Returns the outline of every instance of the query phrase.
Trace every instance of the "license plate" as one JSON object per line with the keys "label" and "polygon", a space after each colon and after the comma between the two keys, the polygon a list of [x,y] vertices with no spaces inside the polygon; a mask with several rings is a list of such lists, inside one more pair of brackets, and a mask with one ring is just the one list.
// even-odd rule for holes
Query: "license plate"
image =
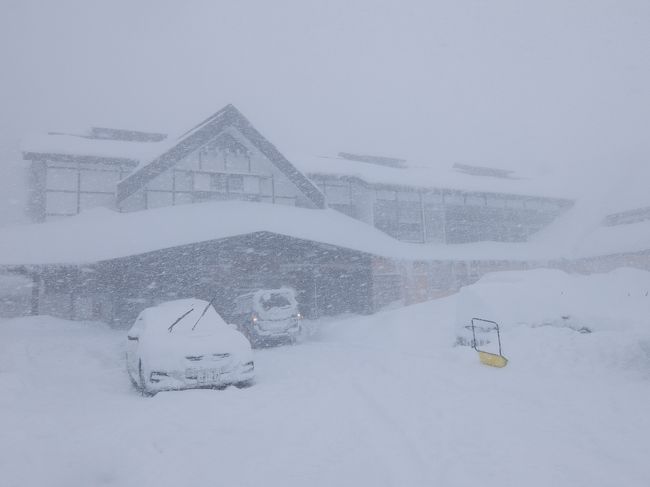
{"label": "license plate", "polygon": [[208,369],[206,370],[199,370],[197,374],[197,381],[200,383],[207,383],[216,382],[218,379],[220,374],[219,370],[215,369]]}

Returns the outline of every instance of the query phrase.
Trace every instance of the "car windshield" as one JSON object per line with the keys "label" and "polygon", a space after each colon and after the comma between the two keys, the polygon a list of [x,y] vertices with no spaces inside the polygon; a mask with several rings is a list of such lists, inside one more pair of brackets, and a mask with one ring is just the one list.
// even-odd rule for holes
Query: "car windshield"
{"label": "car windshield", "polygon": [[286,307],[291,305],[290,301],[286,295],[278,293],[273,293],[271,294],[262,296],[261,300],[261,304],[264,310],[268,311],[274,308],[281,308]]}

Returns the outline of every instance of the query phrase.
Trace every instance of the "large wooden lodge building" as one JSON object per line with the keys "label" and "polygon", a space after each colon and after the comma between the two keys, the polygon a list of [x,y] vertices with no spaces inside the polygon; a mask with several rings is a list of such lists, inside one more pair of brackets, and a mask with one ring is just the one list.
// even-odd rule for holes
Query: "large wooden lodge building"
{"label": "large wooden lodge building", "polygon": [[[29,213],[34,223],[8,232],[1,270],[30,278],[32,284],[29,296],[3,298],[0,308],[5,314],[44,313],[79,319],[100,319],[120,325],[127,324],[141,309],[153,303],[173,298],[218,296],[217,305],[225,308],[237,293],[255,288],[288,285],[296,288],[306,316],[347,312],[369,313],[396,301],[413,302],[447,294],[491,271],[536,265],[513,249],[572,207],[572,200],[544,192],[508,171],[458,164],[444,171],[412,166],[400,159],[344,153],[331,157],[286,158],[231,104],[180,136],[98,127],[81,134],[52,133],[24,145],[24,159],[30,164],[31,190]],[[499,251],[492,251],[487,242],[503,242]]]}

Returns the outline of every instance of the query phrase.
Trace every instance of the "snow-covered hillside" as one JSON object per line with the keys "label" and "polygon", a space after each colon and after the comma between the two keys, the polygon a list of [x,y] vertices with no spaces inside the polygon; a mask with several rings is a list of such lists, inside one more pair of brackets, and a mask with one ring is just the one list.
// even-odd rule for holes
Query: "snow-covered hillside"
{"label": "snow-covered hillside", "polygon": [[[647,454],[650,448],[650,329],[647,315],[629,313],[625,327],[613,322],[586,334],[562,327],[505,326],[502,338],[509,365],[502,370],[483,367],[470,347],[453,347],[458,295],[445,299],[364,317],[352,317],[312,324],[313,333],[300,345],[256,352],[257,383],[248,389],[204,390],[160,393],[152,398],[142,398],[130,385],[123,362],[125,334],[98,323],[61,321],[47,316],[0,321],[0,483],[4,486],[63,486],[78,485],[163,486],[195,485],[374,486],[524,486],[647,486],[650,476]],[[643,312],[643,301],[630,306]]]}

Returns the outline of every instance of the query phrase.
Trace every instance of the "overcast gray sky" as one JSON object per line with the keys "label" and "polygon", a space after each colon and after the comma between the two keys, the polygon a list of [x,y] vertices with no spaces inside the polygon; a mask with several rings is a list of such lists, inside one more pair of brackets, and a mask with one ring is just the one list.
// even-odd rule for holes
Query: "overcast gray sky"
{"label": "overcast gray sky", "polygon": [[180,132],[231,101],[280,149],[291,153],[349,150],[415,158],[431,164],[456,162],[542,168],[590,168],[629,162],[650,161],[650,8],[649,0],[439,1],[205,1],[60,1],[0,0],[0,148],[8,170],[16,167],[18,141],[24,133],[98,125]]}

